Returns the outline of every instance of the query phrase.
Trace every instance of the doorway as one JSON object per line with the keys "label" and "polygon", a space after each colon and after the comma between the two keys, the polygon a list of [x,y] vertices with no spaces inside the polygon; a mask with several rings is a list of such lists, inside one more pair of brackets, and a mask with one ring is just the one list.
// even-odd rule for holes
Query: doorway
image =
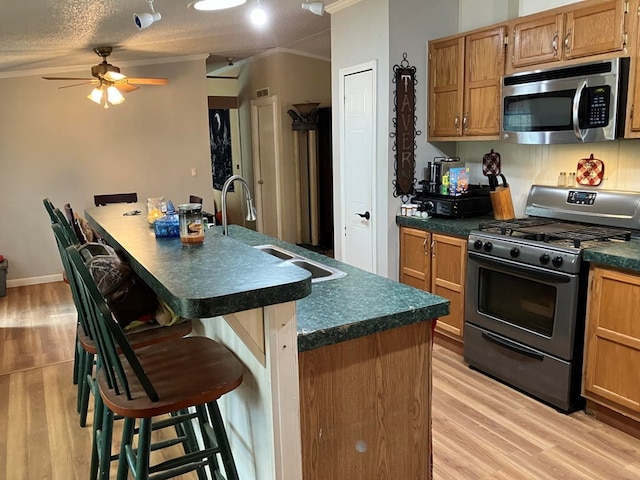
{"label": "doorway", "polygon": [[373,273],[377,273],[375,228],[376,224],[376,130],[375,126],[376,112],[376,62],[367,63],[340,70],[340,98],[342,102],[340,106],[341,134],[340,154],[341,162],[341,189],[344,208],[341,213],[341,222],[344,232],[341,242],[342,250],[342,261]]}
{"label": "doorway", "polygon": [[254,174],[254,188],[257,212],[257,231],[276,238],[283,239],[283,230],[281,170],[281,156],[282,158],[280,104],[277,94],[269,97],[262,97],[251,101],[251,124]]}

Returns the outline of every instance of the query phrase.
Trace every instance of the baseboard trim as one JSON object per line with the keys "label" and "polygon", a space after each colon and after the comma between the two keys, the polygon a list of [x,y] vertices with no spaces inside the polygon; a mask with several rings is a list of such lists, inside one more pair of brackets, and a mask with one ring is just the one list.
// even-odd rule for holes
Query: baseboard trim
{"label": "baseboard trim", "polygon": [[34,277],[29,277],[20,279],[8,280],[7,283],[7,288],[17,287],[24,286],[63,281],[63,277],[62,274],[53,274],[49,275]]}
{"label": "baseboard trim", "polygon": [[587,399],[587,402],[585,410],[586,413],[592,416],[597,420],[636,438],[640,439],[640,422],[627,416],[613,410],[592,400]]}
{"label": "baseboard trim", "polygon": [[462,356],[463,356],[463,345],[462,343],[451,338],[445,335],[440,332],[436,331],[434,337],[434,342],[439,345]]}

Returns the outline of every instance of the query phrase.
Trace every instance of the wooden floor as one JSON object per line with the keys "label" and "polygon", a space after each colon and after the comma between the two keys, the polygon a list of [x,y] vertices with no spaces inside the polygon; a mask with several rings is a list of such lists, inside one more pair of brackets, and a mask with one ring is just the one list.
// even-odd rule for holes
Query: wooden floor
{"label": "wooden floor", "polygon": [[[566,416],[465,366],[460,356],[436,345],[433,357],[433,439],[435,480],[573,480],[621,480],[640,479],[640,441],[597,421],[580,411]],[[72,384],[72,348],[75,331],[75,318],[68,287],[59,283],[9,289],[6,297],[0,298],[0,345],[2,349],[0,377],[0,480],[62,479],[87,479],[91,432],[90,427],[80,428],[75,410],[75,388]]]}

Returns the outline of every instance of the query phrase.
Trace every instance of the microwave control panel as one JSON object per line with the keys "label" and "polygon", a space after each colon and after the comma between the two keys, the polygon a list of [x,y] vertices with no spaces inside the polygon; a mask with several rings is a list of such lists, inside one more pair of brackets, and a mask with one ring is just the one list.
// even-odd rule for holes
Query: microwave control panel
{"label": "microwave control panel", "polygon": [[609,114],[611,97],[610,92],[610,86],[604,85],[605,86],[587,87],[583,93],[583,97],[586,101],[586,115],[584,119],[585,125],[580,127],[584,128],[606,127],[609,122]]}
{"label": "microwave control panel", "polygon": [[596,192],[576,191],[572,190],[568,192],[567,203],[571,204],[586,205],[594,205],[597,193]]}

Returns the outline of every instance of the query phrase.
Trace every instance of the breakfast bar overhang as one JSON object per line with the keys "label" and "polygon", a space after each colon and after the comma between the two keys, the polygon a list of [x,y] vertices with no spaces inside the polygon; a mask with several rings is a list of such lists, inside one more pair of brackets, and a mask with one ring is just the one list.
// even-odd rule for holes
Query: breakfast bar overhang
{"label": "breakfast bar overhang", "polygon": [[[207,230],[203,246],[183,247],[178,239],[156,239],[144,216],[122,215],[142,205],[122,204],[88,209],[85,213],[90,224],[131,263],[132,269],[179,315],[200,319],[193,333],[210,336],[230,348],[246,366],[243,384],[222,399],[221,405],[240,478],[276,480],[301,478],[305,480],[390,478],[431,479],[431,348],[433,319],[449,313],[449,302],[442,298],[356,268],[321,255],[241,227],[231,226],[227,237],[216,227]],[[345,277],[312,284],[309,272],[252,247],[270,243],[348,273]]]}

